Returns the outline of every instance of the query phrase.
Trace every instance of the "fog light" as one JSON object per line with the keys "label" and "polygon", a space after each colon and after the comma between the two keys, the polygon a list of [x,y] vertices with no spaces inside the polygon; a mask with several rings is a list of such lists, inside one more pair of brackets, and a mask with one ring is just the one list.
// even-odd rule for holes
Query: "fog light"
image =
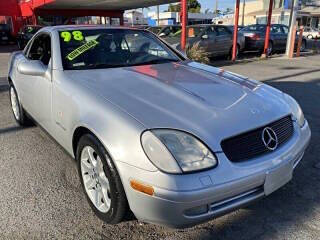
{"label": "fog light", "polygon": [[196,207],[186,210],[185,212],[185,215],[188,216],[195,216],[204,214],[208,212],[208,205],[204,205]]}

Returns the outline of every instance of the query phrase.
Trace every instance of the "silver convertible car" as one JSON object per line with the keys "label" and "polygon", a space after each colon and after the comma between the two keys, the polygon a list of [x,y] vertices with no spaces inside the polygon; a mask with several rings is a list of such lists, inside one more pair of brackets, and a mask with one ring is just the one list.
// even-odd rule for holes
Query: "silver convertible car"
{"label": "silver convertible car", "polygon": [[119,223],[130,209],[139,220],[176,228],[189,227],[225,214],[270,194],[292,180],[294,169],[302,158],[311,136],[308,124],[299,105],[292,97],[269,86],[244,77],[186,59],[149,31],[126,28],[107,28],[99,26],[55,26],[41,29],[29,42],[23,52],[14,52],[9,63],[8,79],[10,86],[10,96],[13,113],[18,124],[27,125],[34,121],[53,137],[77,162],[80,180],[89,203],[94,212],[108,224]]}

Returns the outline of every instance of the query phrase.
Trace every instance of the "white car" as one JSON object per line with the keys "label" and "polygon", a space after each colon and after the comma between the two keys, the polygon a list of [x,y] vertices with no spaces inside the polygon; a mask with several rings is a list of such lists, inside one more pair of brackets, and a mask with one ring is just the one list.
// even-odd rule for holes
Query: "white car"
{"label": "white car", "polygon": [[304,36],[308,38],[309,39],[315,39],[320,38],[320,31],[316,29],[310,27],[306,27],[304,30],[303,35]]}
{"label": "white car", "polygon": [[53,137],[77,162],[80,181],[89,204],[98,217],[110,224],[120,223],[130,208],[138,220],[177,228],[190,227],[233,211],[270,194],[283,186],[292,179],[294,170],[301,160],[310,141],[311,133],[308,123],[298,103],[290,96],[265,84],[219,69],[186,59],[149,31],[118,27],[86,26],[69,26],[42,27],[29,42],[23,52],[14,52],[10,60],[8,79],[10,86],[10,97],[14,117],[20,125],[27,125],[28,116],[35,121]]}

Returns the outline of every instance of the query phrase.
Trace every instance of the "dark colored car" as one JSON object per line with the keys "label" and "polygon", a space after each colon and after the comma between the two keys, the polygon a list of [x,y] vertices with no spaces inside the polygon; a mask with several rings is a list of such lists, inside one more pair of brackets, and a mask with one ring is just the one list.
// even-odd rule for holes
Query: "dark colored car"
{"label": "dark colored car", "polygon": [[166,41],[170,44],[174,44],[180,41],[182,28],[181,25],[168,25],[170,26],[165,26],[158,32],[158,36]]}
{"label": "dark colored car", "polygon": [[[207,52],[209,57],[223,56],[227,56],[231,54],[231,52],[233,45],[233,32],[227,26],[221,25],[193,25],[187,27],[187,45],[191,46],[199,42],[199,46]],[[172,37],[165,37],[164,40],[175,47],[179,50],[181,49],[180,42],[181,34],[181,30],[178,34],[178,32]],[[238,39],[238,43],[237,54],[243,50],[245,45],[245,39],[243,35],[239,32]]]}
{"label": "dark colored car", "polygon": [[[227,26],[232,32],[234,29],[234,25],[224,25]],[[245,27],[240,25],[238,27],[238,31],[239,31]]]}
{"label": "dark colored car", "polygon": [[9,25],[5,24],[0,24],[0,43],[8,43],[13,40],[10,32],[10,28]]}
{"label": "dark colored car", "polygon": [[153,27],[148,27],[147,30],[148,30],[157,35],[158,35],[158,34],[161,30],[163,27],[159,26],[151,26]]}
{"label": "dark colored car", "polygon": [[[250,25],[240,30],[240,31],[245,37],[245,50],[250,51],[263,51],[265,42],[266,29],[266,25],[260,24],[256,24],[254,25]],[[286,48],[286,46],[289,30],[287,26],[280,24],[272,24],[270,31],[270,38],[269,47],[266,54],[270,55],[277,51],[284,51]],[[302,51],[306,49],[307,40],[304,38],[302,42],[301,49]],[[297,47],[298,37],[296,34],[296,45]]]}
{"label": "dark colored car", "polygon": [[17,36],[17,44],[19,48],[19,49],[23,49],[27,44],[30,39],[32,38],[35,33],[39,31],[42,27],[37,25],[27,25],[20,29]]}

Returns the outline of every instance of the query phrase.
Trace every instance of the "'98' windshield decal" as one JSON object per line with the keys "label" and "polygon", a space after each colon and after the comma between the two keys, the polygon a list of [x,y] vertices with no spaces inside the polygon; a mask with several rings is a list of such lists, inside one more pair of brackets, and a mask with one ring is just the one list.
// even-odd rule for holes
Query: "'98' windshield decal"
{"label": "'98' windshield decal", "polygon": [[83,35],[81,31],[72,31],[72,33],[68,32],[69,31],[64,31],[63,33],[62,31],[60,35],[62,39],[63,37],[64,42],[70,42],[72,39],[73,36],[73,39],[77,41],[81,41],[85,39],[84,38]]}

